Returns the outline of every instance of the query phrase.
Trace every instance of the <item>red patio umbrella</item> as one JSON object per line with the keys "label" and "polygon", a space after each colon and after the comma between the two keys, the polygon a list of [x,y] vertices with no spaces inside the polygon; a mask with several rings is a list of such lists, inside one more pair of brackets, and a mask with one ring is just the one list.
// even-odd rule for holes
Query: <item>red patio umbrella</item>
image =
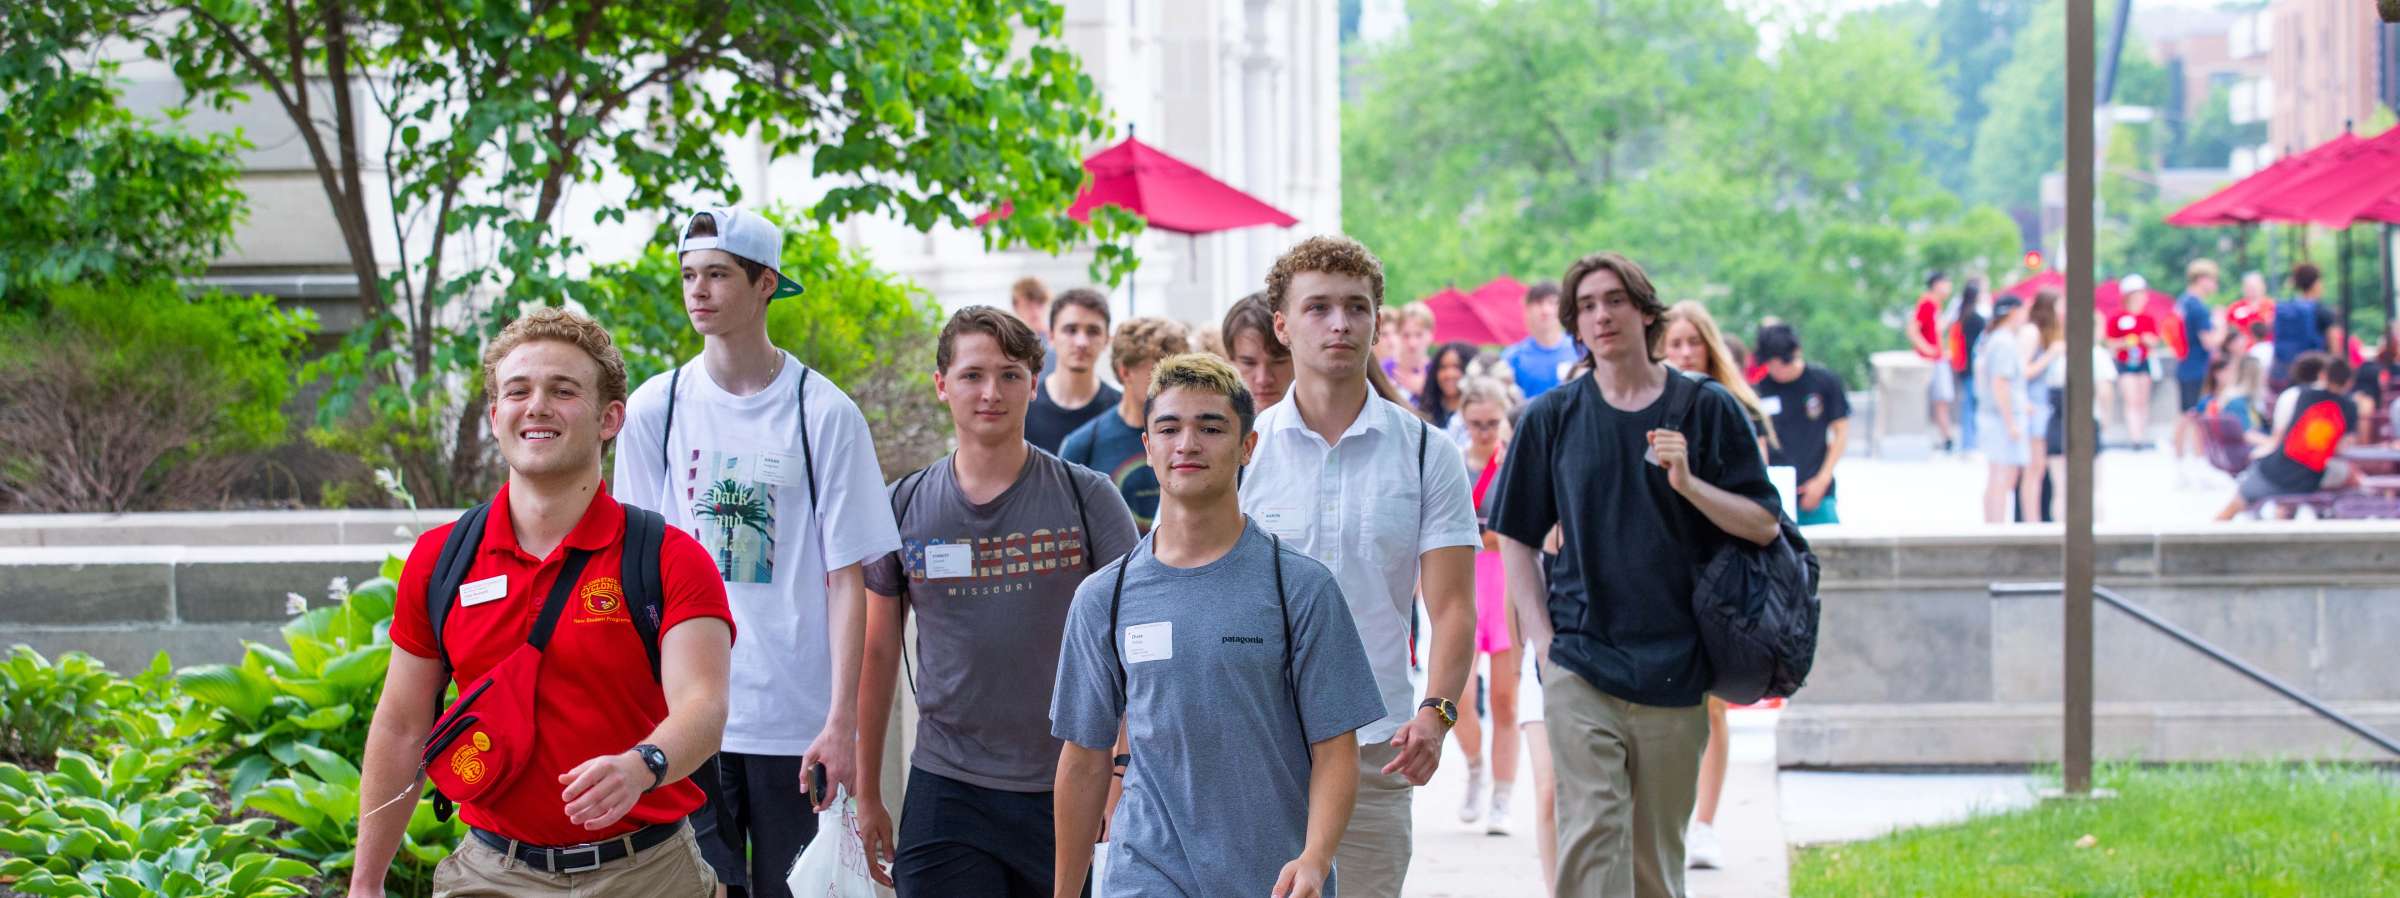
{"label": "red patio umbrella", "polygon": [[1422,301],[1434,315],[1436,340],[1440,342],[1464,342],[1476,345],[1501,345],[1506,342],[1497,326],[1471,296],[1452,287],[1446,287]]}
{"label": "red patio umbrella", "polygon": [[2312,223],[2340,228],[2364,221],[2400,222],[2400,208],[2400,127],[2372,139],[2350,141],[2314,170],[2294,173],[2270,196],[2260,200],[2252,206],[2271,220]]}
{"label": "red patio umbrella", "polygon": [[1502,275],[1470,291],[1468,295],[1485,322],[1489,323],[1498,339],[1492,345],[1509,345],[1524,339],[1528,332],[1524,322],[1523,299],[1529,286],[1507,275]]}
{"label": "red patio umbrella", "polygon": [[2166,223],[2180,227],[2201,227],[2253,223],[2265,219],[2255,205],[2262,200],[2270,198],[2296,175],[2303,175],[2326,163],[2359,139],[2349,134],[2343,134],[2326,143],[2302,153],[2282,159],[2169,215]]}

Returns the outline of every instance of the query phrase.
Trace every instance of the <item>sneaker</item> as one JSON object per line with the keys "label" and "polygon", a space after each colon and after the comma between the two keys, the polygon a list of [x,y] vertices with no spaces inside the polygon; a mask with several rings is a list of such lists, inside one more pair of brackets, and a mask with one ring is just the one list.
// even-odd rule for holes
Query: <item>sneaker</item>
{"label": "sneaker", "polygon": [[1496,783],[1492,797],[1491,805],[1486,821],[1486,834],[1493,836],[1508,836],[1511,831],[1509,801],[1511,789],[1507,788],[1510,784],[1500,784]]}
{"label": "sneaker", "polygon": [[1686,842],[1687,867],[1698,869],[1721,869],[1722,849],[1718,838],[1711,825],[1694,821],[1687,833]]}
{"label": "sneaker", "polygon": [[1472,823],[1481,818],[1488,783],[1484,764],[1478,761],[1469,763],[1468,769],[1469,781],[1464,801],[1459,812],[1459,818],[1464,823]]}

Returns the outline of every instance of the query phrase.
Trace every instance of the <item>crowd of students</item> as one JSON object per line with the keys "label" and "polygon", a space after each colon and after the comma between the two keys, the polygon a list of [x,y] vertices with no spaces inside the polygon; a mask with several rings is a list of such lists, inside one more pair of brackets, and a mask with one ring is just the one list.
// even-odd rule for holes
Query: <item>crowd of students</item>
{"label": "crowd of students", "polygon": [[[1341,894],[1397,898],[1412,860],[1412,792],[1433,778],[1455,731],[1473,783],[1460,817],[1508,833],[1513,780],[1531,768],[1545,880],[1556,895],[1680,895],[1687,854],[1709,856],[1725,729],[1690,604],[1698,563],[1731,539],[1766,546],[1780,533],[1770,462],[1793,465],[1801,515],[1831,521],[1847,408],[1837,377],[1806,363],[1790,326],[1762,328],[1755,376],[1698,304],[1667,305],[1633,259],[1596,252],[1526,295],[1529,338],[1494,357],[1434,341],[1430,314],[1386,304],[1381,262],[1354,240],[1317,236],[1292,247],[1211,334],[1153,317],[1116,322],[1100,293],[1018,284],[1010,311],[973,305],[950,316],[928,358],[957,435],[953,453],[886,484],[862,410],[838,387],[766,338],[766,308],[804,287],[780,274],[780,233],[754,212],[709,207],[679,231],[684,308],[704,350],[634,389],[603,323],[560,309],[532,310],[502,331],[484,353],[493,431],[509,475],[489,504],[417,540],[399,587],[389,672],[365,752],[352,895],[379,895],[425,776],[460,807],[472,834],[436,871],[437,895],[775,895],[838,795],[853,797],[863,871],[906,896]],[[882,781],[889,715],[904,684],[920,711],[896,828]]]}

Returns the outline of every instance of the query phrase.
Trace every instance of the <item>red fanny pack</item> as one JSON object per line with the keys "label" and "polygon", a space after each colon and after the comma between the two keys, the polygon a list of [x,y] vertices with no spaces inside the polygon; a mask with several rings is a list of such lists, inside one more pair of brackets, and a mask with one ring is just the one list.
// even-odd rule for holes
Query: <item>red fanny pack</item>
{"label": "red fanny pack", "polygon": [[566,561],[526,642],[475,682],[462,688],[460,699],[435,721],[421,759],[421,768],[444,798],[465,804],[493,791],[525,767],[536,738],[535,696],[538,677],[546,645],[591,553],[574,549]]}

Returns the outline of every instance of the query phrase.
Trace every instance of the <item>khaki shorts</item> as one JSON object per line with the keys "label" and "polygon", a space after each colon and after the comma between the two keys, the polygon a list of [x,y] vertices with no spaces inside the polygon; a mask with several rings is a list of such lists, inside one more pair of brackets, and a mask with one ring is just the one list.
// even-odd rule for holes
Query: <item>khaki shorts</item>
{"label": "khaki shorts", "polygon": [[712,898],[718,881],[701,856],[699,844],[689,826],[684,824],[674,838],[589,872],[556,875],[535,869],[505,855],[469,834],[459,848],[437,866],[433,879],[433,898],[514,898],[518,896],[556,896],[560,898]]}
{"label": "khaki shorts", "polygon": [[1413,785],[1403,775],[1382,773],[1380,769],[1398,757],[1398,750],[1381,741],[1359,745],[1359,774],[1352,816],[1336,854],[1337,887],[1342,898],[1399,898],[1411,860],[1414,820],[1412,812]]}

